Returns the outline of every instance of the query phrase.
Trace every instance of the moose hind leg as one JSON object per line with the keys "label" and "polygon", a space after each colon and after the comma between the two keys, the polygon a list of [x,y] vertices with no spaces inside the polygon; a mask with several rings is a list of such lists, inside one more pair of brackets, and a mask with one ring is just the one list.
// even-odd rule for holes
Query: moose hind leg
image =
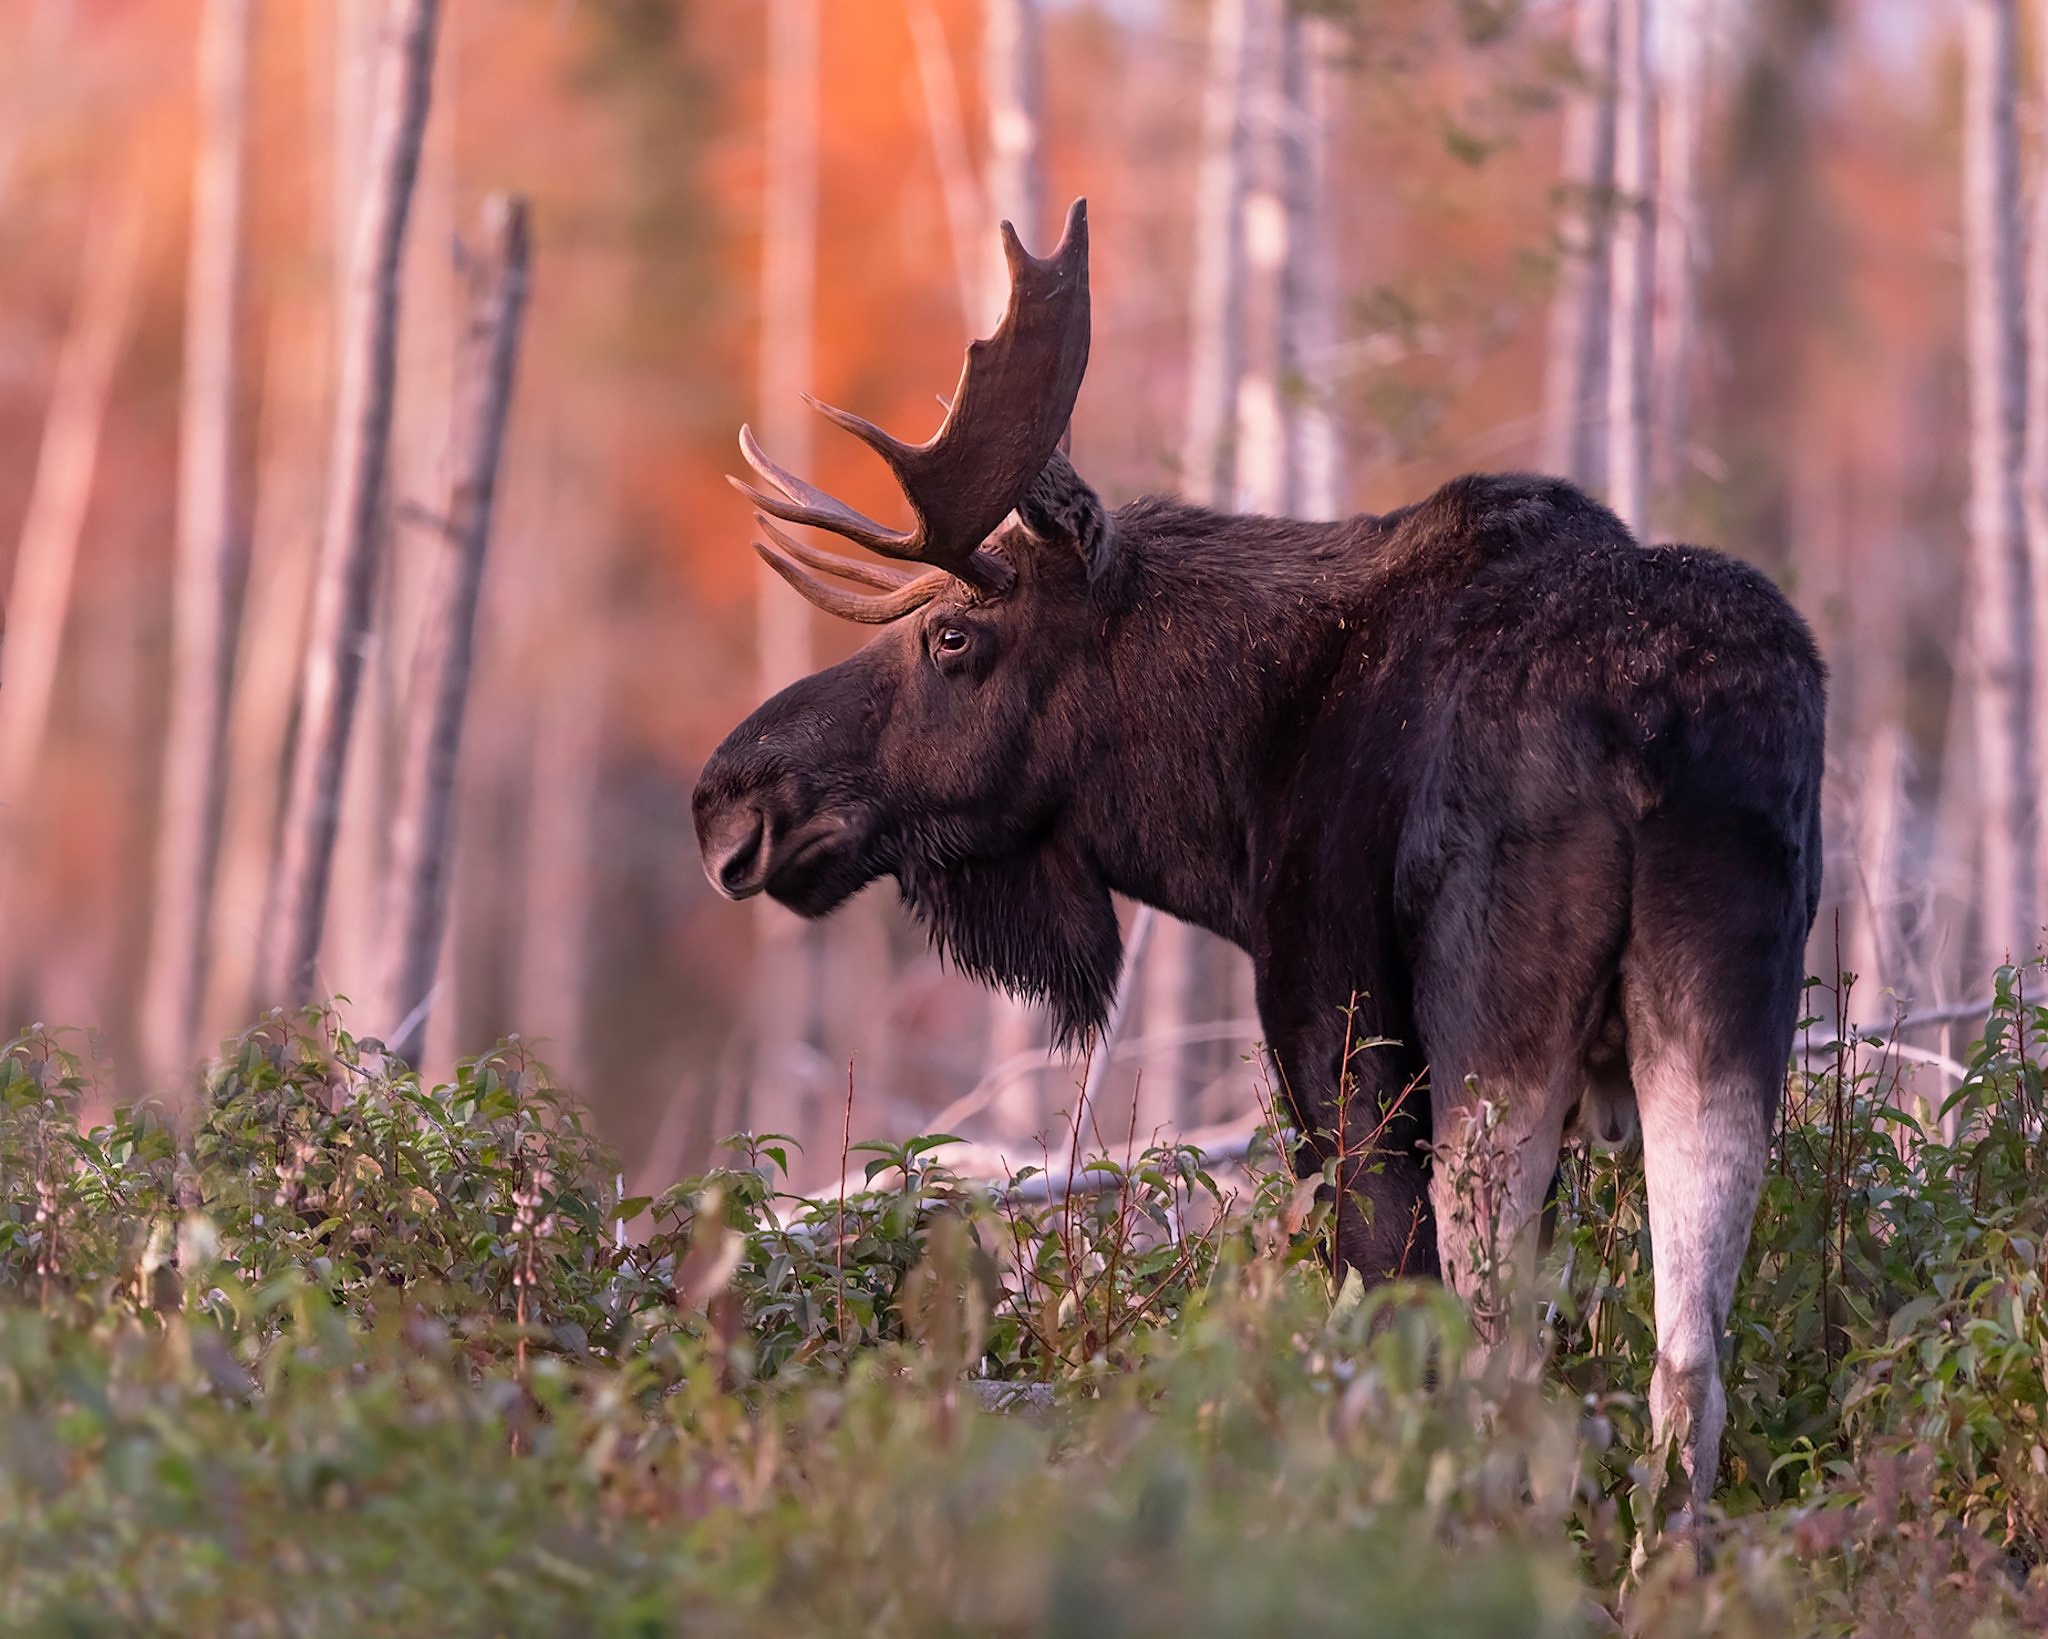
{"label": "moose hind leg", "polygon": [[1619,825],[1603,811],[1569,806],[1517,814],[1512,821],[1463,837],[1436,860],[1437,891],[1418,911],[1425,928],[1417,971],[1417,1010],[1430,1063],[1433,1150],[1431,1184],[1444,1277],[1466,1301],[1482,1351],[1506,1346],[1517,1369],[1531,1370],[1540,1358],[1534,1279],[1544,1198],[1558,1167],[1563,1127],[1584,1089],[1582,1061],[1598,1009],[1612,994],[1628,927],[1629,851]]}
{"label": "moose hind leg", "polygon": [[1541,1360],[1532,1302],[1545,1202],[1555,1175],[1571,1087],[1558,1078],[1475,1075],[1476,1094],[1453,1069],[1431,1086],[1434,1134],[1430,1188],[1444,1278],[1466,1303],[1476,1341],[1475,1365],[1504,1347],[1514,1372],[1531,1376]]}
{"label": "moose hind leg", "polygon": [[1720,1350],[1754,1219],[1797,1014],[1807,918],[1799,851],[1757,836],[1756,828],[1695,823],[1682,828],[1649,826],[1639,856],[1631,938],[1623,963],[1623,994],[1642,1143],[1651,1239],[1657,1343],[1650,1398],[1653,1433],[1661,1450],[1675,1447],[1688,1482],[1687,1524],[1701,1519],[1713,1492],[1726,1410]]}
{"label": "moose hind leg", "polygon": [[1653,1267],[1657,1351],[1650,1389],[1651,1430],[1660,1450],[1675,1446],[1688,1483],[1687,1516],[1699,1520],[1713,1492],[1727,1405],[1721,1373],[1721,1342],[1745,1254],[1767,1157],[1774,1087],[1751,1079],[1703,1075],[1696,1057],[1677,1045],[1646,1051],[1637,1071]]}

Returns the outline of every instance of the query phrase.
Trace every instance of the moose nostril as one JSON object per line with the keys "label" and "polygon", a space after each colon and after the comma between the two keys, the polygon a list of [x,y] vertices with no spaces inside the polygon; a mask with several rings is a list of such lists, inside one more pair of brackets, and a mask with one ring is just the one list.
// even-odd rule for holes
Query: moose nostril
{"label": "moose nostril", "polygon": [[766,817],[758,813],[747,814],[737,832],[720,849],[708,850],[710,871],[715,885],[730,898],[741,898],[759,890],[762,876],[761,866],[767,829]]}

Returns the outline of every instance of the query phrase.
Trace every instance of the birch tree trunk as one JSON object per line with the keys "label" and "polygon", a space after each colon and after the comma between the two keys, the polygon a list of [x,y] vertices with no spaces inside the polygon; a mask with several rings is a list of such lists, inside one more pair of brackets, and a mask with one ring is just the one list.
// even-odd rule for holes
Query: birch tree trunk
{"label": "birch tree trunk", "polygon": [[237,637],[226,737],[227,772],[209,942],[205,1028],[209,1041],[248,1023],[256,989],[259,932],[271,894],[282,795],[280,784],[305,642],[319,516],[318,471],[327,338],[332,331],[323,305],[275,315],[266,346],[250,564]]}
{"label": "birch tree trunk", "polygon": [[1236,490],[1235,429],[1246,342],[1243,312],[1245,274],[1244,209],[1249,177],[1249,120],[1253,65],[1253,36],[1258,10],[1272,0],[1212,0],[1201,151],[1198,164],[1187,421],[1182,453],[1183,486],[1189,497],[1205,505],[1229,506]]}
{"label": "birch tree trunk", "polygon": [[[983,0],[983,71],[988,124],[985,186],[991,216],[1011,222],[1028,248],[1038,251],[1037,233],[1046,216],[1041,141],[1043,112],[1041,0]],[[1008,305],[1009,275],[1000,240],[991,223],[983,228],[984,268],[981,335],[990,334]]]}
{"label": "birch tree trunk", "polygon": [[1658,113],[1654,378],[1653,479],[1666,489],[1678,483],[1685,467],[1690,429],[1690,389],[1698,326],[1699,286],[1706,253],[1700,171],[1702,117],[1706,94],[1710,0],[1676,0],[1665,13],[1664,68]]}
{"label": "birch tree trunk", "polygon": [[1245,182],[1240,229],[1243,264],[1236,325],[1241,335],[1242,358],[1230,442],[1235,470],[1232,488],[1214,504],[1267,515],[1282,515],[1288,506],[1282,377],[1288,272],[1296,250],[1289,234],[1295,225],[1287,196],[1288,117],[1282,75],[1282,0],[1254,0],[1245,22]]}
{"label": "birch tree trunk", "polygon": [[577,624],[586,636],[539,703],[530,759],[524,902],[515,995],[521,1028],[547,1040],[549,1062],[568,1085],[583,1086],[589,1070],[584,1002],[590,966],[596,812],[600,792],[608,673],[604,638],[584,612]]}
{"label": "birch tree trunk", "polygon": [[1332,108],[1331,57],[1338,44],[1333,25],[1280,4],[1259,3],[1248,16],[1252,119],[1243,233],[1247,271],[1242,306],[1247,334],[1237,413],[1235,503],[1252,511],[1282,516],[1330,519],[1338,514],[1338,446],[1329,367],[1335,324],[1327,168]]}
{"label": "birch tree trunk", "polygon": [[[515,871],[521,894],[511,955],[509,1018],[542,1052],[565,1086],[590,1086],[589,997],[598,887],[597,840],[613,669],[606,594],[620,553],[616,475],[601,458],[621,438],[617,406],[602,392],[592,396],[560,395],[531,407],[497,556],[504,566],[485,616],[500,621],[514,647],[527,726],[513,755],[526,819]],[[472,935],[462,915],[464,893],[476,896],[479,856],[473,850],[457,876],[443,968],[488,935]],[[562,270],[562,279],[577,281],[576,301],[617,299],[609,270]],[[437,1000],[425,1062],[443,1064],[444,1008]],[[572,554],[559,549],[572,536],[581,544]],[[458,832],[458,849],[466,846],[467,823]],[[566,293],[551,280],[556,301]]]}
{"label": "birch tree trunk", "polygon": [[[332,170],[330,180],[335,284],[341,285],[358,226],[378,60],[379,19],[387,0],[333,0],[331,57],[333,105],[331,111]],[[347,303],[337,302],[334,310],[335,346],[343,345]],[[308,81],[317,78],[321,62],[309,56]]]}
{"label": "birch tree trunk", "polygon": [[1337,108],[1335,56],[1340,42],[1332,22],[1288,9],[1281,42],[1281,152],[1287,250],[1279,295],[1278,342],[1283,473],[1280,507],[1286,515],[1310,519],[1337,519],[1346,513],[1342,453],[1331,362],[1337,335],[1338,278],[1331,215],[1335,204],[1330,177]]}
{"label": "birch tree trunk", "polygon": [[[1181,462],[1183,489],[1196,502],[1228,509],[1237,491],[1239,402],[1247,354],[1245,218],[1251,171],[1251,124],[1261,28],[1276,0],[1211,0],[1201,151],[1198,162],[1187,415]],[[1145,1055],[1136,1117],[1141,1139],[1181,1118],[1189,1091],[1186,1053],[1178,1038],[1191,1024],[1204,988],[1203,935],[1163,914],[1152,928],[1143,977],[1143,1030],[1158,1045]]]}
{"label": "birch tree trunk", "polygon": [[2017,0],[1966,0],[1965,202],[1971,438],[1972,623],[1979,824],[1982,832],[1981,925],[1992,959],[2025,959],[2035,950],[2034,767],[2030,735],[2031,621],[2021,478],[2026,418],[2025,330],[2022,304],[2016,82]]}
{"label": "birch tree trunk", "polygon": [[985,193],[969,156],[958,83],[944,33],[931,0],[908,0],[906,14],[918,67],[927,120],[946,213],[963,328],[973,337],[983,305],[985,259],[980,237],[993,228],[987,217]]}
{"label": "birch tree trunk", "polygon": [[1655,122],[1649,47],[1649,0],[1618,0],[1615,93],[1615,192],[1609,353],[1607,478],[1610,505],[1640,539],[1649,539],[1652,310],[1654,291],[1654,188]]}
{"label": "birch tree trunk", "polygon": [[471,304],[461,360],[444,541],[427,586],[408,694],[405,751],[393,834],[393,895],[385,926],[392,939],[378,1019],[389,1021],[388,1047],[402,1060],[416,1064],[425,1035],[445,927],[457,776],[474,657],[476,624],[529,277],[529,243],[524,201],[498,197],[487,204],[482,249],[472,273]]}
{"label": "birch tree trunk", "polygon": [[1845,957],[1849,969],[1858,976],[1856,996],[1861,1017],[1883,1017],[1892,996],[1909,995],[1897,940],[1897,891],[1904,840],[1902,833],[1911,758],[1904,733],[1896,722],[1872,723],[1860,741],[1861,787],[1855,819],[1853,896],[1855,903]]}
{"label": "birch tree trunk", "polygon": [[[1928,995],[1938,1003],[1959,1000],[1976,989],[1982,977],[1972,937],[1986,944],[1981,928],[1970,928],[1971,912],[1977,908],[1984,871],[1986,827],[1982,824],[1979,744],[1975,729],[1979,704],[1976,690],[1959,674],[1945,725],[1926,876],[1929,887],[1928,937],[1914,951],[1916,993]],[[1968,643],[1968,614],[1958,641]]]}
{"label": "birch tree trunk", "polygon": [[303,685],[303,703],[280,847],[279,902],[260,982],[266,1000],[297,1005],[309,998],[324,921],[340,802],[369,624],[392,407],[400,291],[399,268],[430,96],[438,0],[395,0],[381,39],[368,173],[356,228],[342,333],[329,494]]}
{"label": "birch tree trunk", "polygon": [[205,1032],[211,1042],[247,1024],[256,1006],[280,896],[279,837],[290,730],[297,711],[320,529],[335,361],[341,338],[342,270],[348,256],[362,142],[359,91],[367,92],[367,72],[355,73],[352,64],[370,57],[375,33],[357,29],[359,0],[338,0],[328,30],[316,26],[314,13],[301,14],[302,73],[310,92],[325,87],[329,95],[306,98],[306,152],[327,155],[328,232],[314,236],[327,260],[326,292],[273,305],[267,333],[249,563],[231,682],[220,854],[212,913]]}
{"label": "birch tree trunk", "polygon": [[216,857],[226,696],[228,575],[234,519],[236,335],[251,0],[208,0],[202,24],[199,71],[200,115],[187,287],[172,653],[151,935],[144,981],[141,1018],[145,1075],[154,1086],[184,1071],[192,1054],[207,961],[206,920]]}
{"label": "birch tree trunk", "polygon": [[[1043,254],[1041,232],[1046,216],[1043,157],[1042,0],[983,0],[983,77],[987,124],[985,178],[987,220],[979,225],[982,285],[977,336],[990,335],[1008,305],[1009,276],[995,224],[1006,219],[1013,224],[1028,249]],[[988,1045],[983,1071],[1049,1051],[1045,1024],[1028,1003],[996,990],[988,998]],[[999,1138],[1024,1144],[1043,1129],[1048,1114],[1046,1075],[1035,1070],[1006,1080],[993,1108]]]}
{"label": "birch tree trunk", "polygon": [[[408,413],[423,395],[418,322],[421,305],[420,263],[419,242],[427,231],[425,203],[432,145],[430,120],[408,213],[407,245],[396,274],[405,298],[395,345],[407,366],[395,379],[370,605],[348,751],[341,778],[328,891],[317,955],[318,989],[324,995],[373,1002],[384,948],[376,933],[389,877],[390,816],[395,804],[393,726],[400,711],[399,543],[417,537],[421,526],[399,519],[396,499],[434,494],[445,469],[436,465],[426,486],[417,483],[419,450],[407,448],[418,428]],[[348,270],[367,172],[366,151],[377,78],[379,27],[385,0],[335,0],[331,61],[334,225],[329,262],[330,315],[338,354],[346,344]],[[444,417],[450,395],[445,385],[437,398]],[[452,241],[452,222],[441,232],[440,249]]]}
{"label": "birch tree trunk", "polygon": [[1580,81],[1566,103],[1560,172],[1571,201],[1560,237],[1560,263],[1552,304],[1543,396],[1543,462],[1547,469],[1597,491],[1604,477],[1615,149],[1616,0],[1577,0],[1573,43]]}
{"label": "birch tree trunk", "polygon": [[0,641],[0,1006],[12,1006],[29,935],[19,924],[17,903],[35,774],[45,739],[79,547],[92,490],[112,380],[128,333],[141,248],[143,216],[139,199],[131,198],[95,222],[88,236],[79,297],[59,357],[8,594],[4,643]]}
{"label": "birch tree trunk", "polygon": [[[2028,654],[2034,661],[2029,673],[2031,754],[2028,790],[2048,767],[2048,663],[2034,657],[2048,656],[2048,168],[2037,179],[2023,335],[2035,338],[2026,355],[2027,382],[2024,400],[2023,491],[2027,528],[2027,550],[2031,611]],[[2040,804],[2033,809],[2033,904],[2037,917],[2048,908],[2048,849],[2042,846]],[[2039,51],[2043,95],[2048,97],[2048,33],[2042,33]],[[2044,0],[2038,13],[2042,29],[2048,30],[2048,0]]]}
{"label": "birch tree trunk", "polygon": [[[391,938],[384,920],[397,870],[393,820],[399,806],[407,727],[406,696],[430,581],[441,558],[440,526],[452,467],[451,414],[457,400],[456,371],[465,308],[461,271],[449,250],[458,240],[454,143],[458,121],[456,12],[445,7],[429,92],[433,114],[423,134],[398,279],[404,298],[396,348],[404,366],[396,375],[377,547],[377,569],[348,765],[344,770],[327,912],[317,961],[323,989],[375,1006],[389,977]],[[375,31],[359,40],[361,60],[374,62]],[[374,82],[371,73],[343,69],[343,77]]]}
{"label": "birch tree trunk", "polygon": [[[763,222],[759,414],[764,431],[792,451],[791,464],[808,462],[812,418],[800,398],[814,386],[814,348],[820,46],[819,0],[768,0],[767,166]],[[779,577],[763,569],[758,638],[759,690],[764,698],[805,674],[813,664],[808,605],[790,597]]]}
{"label": "birch tree trunk", "polygon": [[[819,0],[769,0],[767,7],[767,157],[762,232],[762,297],[758,405],[762,440],[796,471],[808,469],[812,416],[799,395],[814,387],[814,349],[820,35]],[[794,914],[763,896],[757,902],[757,952],[752,1025],[754,1051],[745,1122],[756,1130],[803,1134],[822,1095],[814,1042],[817,1010],[816,938]],[[808,672],[813,665],[809,607],[763,565],[757,574],[757,695],[765,700]]]}
{"label": "birch tree trunk", "polygon": [[970,159],[957,79],[936,10],[929,0],[907,0],[907,12],[947,218],[965,327],[974,338],[990,334],[1007,306],[1009,280],[996,225],[1010,220],[1028,249],[1039,249],[1038,232],[1045,215],[1041,146],[1042,104],[1042,0],[984,0],[982,50],[986,159],[979,178]]}
{"label": "birch tree trunk", "polygon": [[1850,738],[1861,786],[1854,815],[1852,915],[1846,940],[1848,967],[1859,976],[1857,1016],[1880,1017],[1890,1010],[1889,997],[1919,996],[1905,961],[1907,858],[1916,774],[1913,746],[1904,726],[1908,690],[1906,658],[1910,642],[1908,565],[1915,553],[1906,500],[1922,438],[1914,409],[1904,406],[1888,420],[1873,472],[1859,479],[1842,466],[1837,481],[1848,500],[1848,621],[1855,640],[1841,657],[1849,686]]}

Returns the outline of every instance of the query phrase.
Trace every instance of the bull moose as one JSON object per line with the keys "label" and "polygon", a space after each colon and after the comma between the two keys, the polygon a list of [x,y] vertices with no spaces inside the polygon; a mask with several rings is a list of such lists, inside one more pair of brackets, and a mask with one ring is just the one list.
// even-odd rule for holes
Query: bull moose
{"label": "bull moose", "polygon": [[[776,465],[742,429],[767,564],[820,609],[882,630],[852,658],[789,686],[741,723],[711,757],[693,797],[696,829],[711,882],[733,899],[762,892],[812,918],[887,875],[937,944],[977,977],[1045,1004],[1063,1040],[1084,1040],[1104,1022],[1123,960],[1115,893],[1210,930],[1250,953],[1262,1024],[1311,1168],[1328,1164],[1366,1209],[1341,1216],[1336,1256],[1368,1280],[1440,1272],[1472,1305],[1482,1341],[1506,1339],[1497,1275],[1534,1266],[1538,1224],[1569,1125],[1642,1141],[1656,1286],[1652,1423],[1679,1450],[1696,1516],[1711,1495],[1725,1413],[1719,1348],[1752,1221],[1793,1038],[1819,881],[1825,674],[1809,630],[1762,574],[1708,549],[1641,545],[1612,513],[1564,480],[1524,475],[1465,476],[1401,511],[1328,523],[1229,515],[1158,497],[1107,510],[1062,447],[1091,346],[1086,202],[1075,202],[1053,255],[1035,259],[1004,224],[1012,294],[993,337],[975,342],[937,435],[911,446],[848,411],[815,405],[887,462],[915,517],[910,529],[887,528]],[[889,563],[824,552],[771,520],[825,529]]]}

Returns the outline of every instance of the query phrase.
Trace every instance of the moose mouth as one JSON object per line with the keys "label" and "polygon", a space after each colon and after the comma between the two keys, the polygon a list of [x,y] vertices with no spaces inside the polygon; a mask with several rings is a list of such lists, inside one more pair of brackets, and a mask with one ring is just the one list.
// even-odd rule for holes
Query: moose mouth
{"label": "moose mouth", "polygon": [[786,830],[778,830],[774,818],[763,812],[746,815],[739,835],[706,852],[706,870],[714,886],[727,897],[738,901],[764,893],[808,919],[825,916],[877,874],[864,860],[869,827],[846,813],[822,813]]}

